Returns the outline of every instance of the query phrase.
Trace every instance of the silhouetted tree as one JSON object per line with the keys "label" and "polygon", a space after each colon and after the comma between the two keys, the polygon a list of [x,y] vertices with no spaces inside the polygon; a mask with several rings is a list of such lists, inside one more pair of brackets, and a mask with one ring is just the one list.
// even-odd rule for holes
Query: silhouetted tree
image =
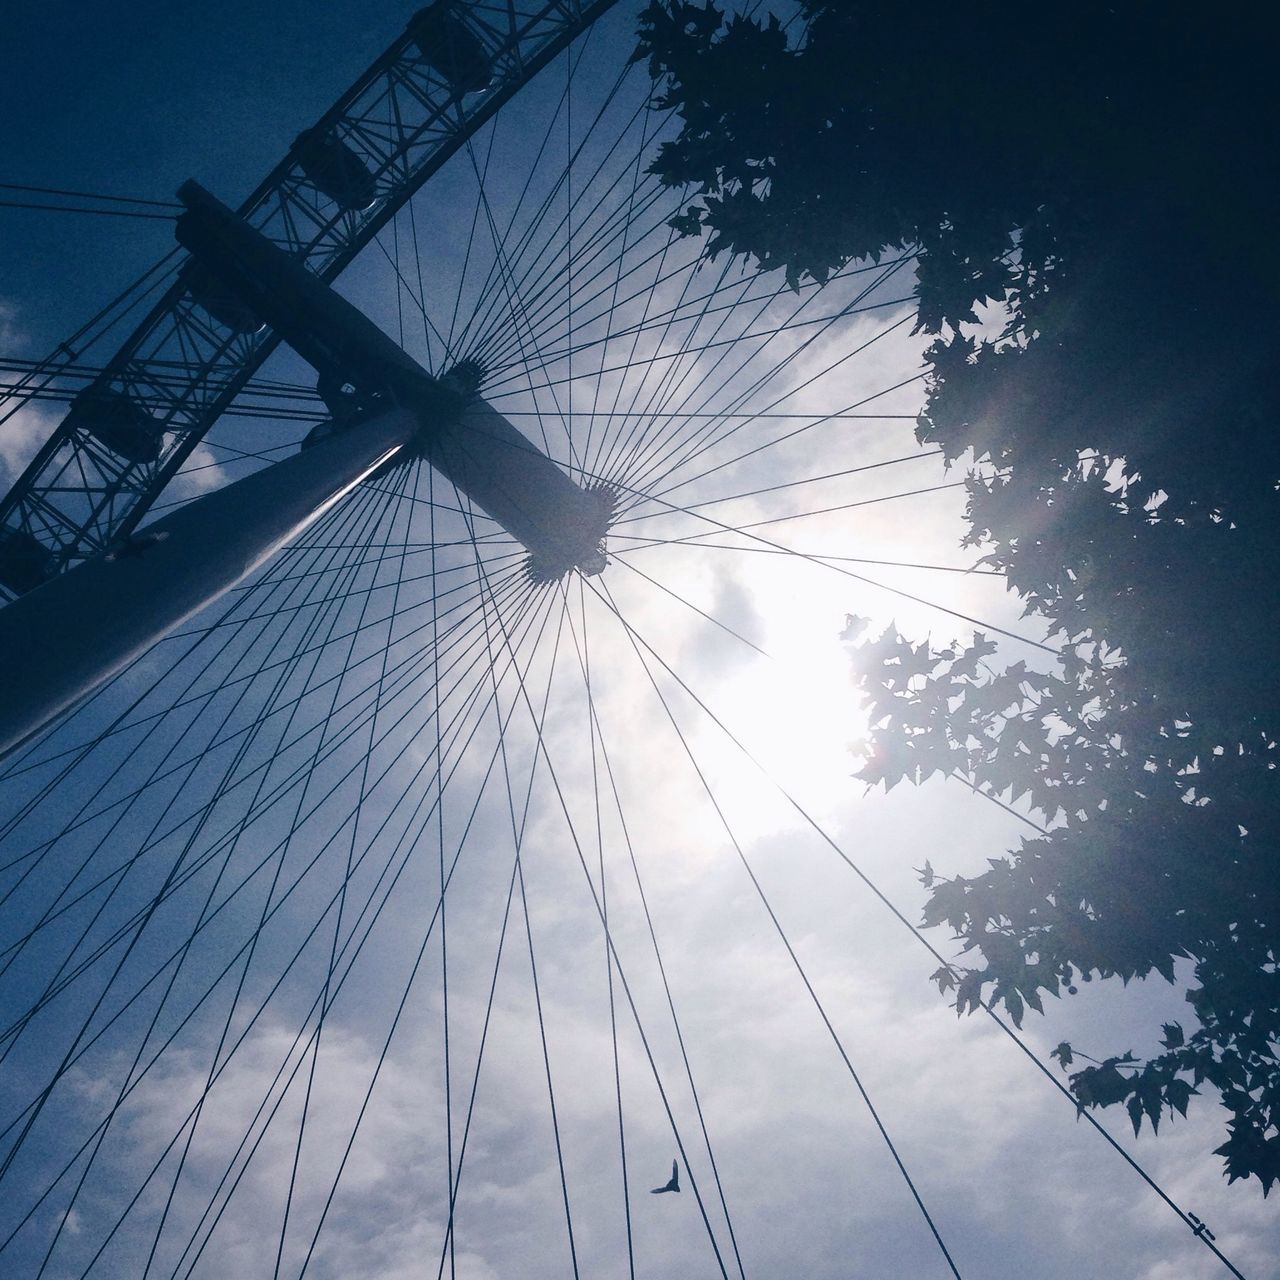
{"label": "silhouetted tree", "polygon": [[1113,1055],[1070,1076],[1081,1106],[1126,1105],[1135,1128],[1178,1110],[1208,1080],[1230,1114],[1223,1154],[1228,1178],[1280,1179],[1280,795],[1276,794],[1280,731],[1280,440],[1276,428],[1276,100],[1267,42],[1250,7],[1139,4],[973,5],[802,0],[796,31],[673,0],[645,11],[639,50],[682,128],[652,165],[664,182],[690,192],[676,229],[707,236],[707,252],[748,256],[798,282],[825,279],[848,261],[911,247],[917,252],[918,329],[937,336],[928,350],[928,397],[916,436],[984,467],[969,476],[969,536],[1062,646],[1061,662],[1049,672],[992,664],[989,640],[943,649],[889,631],[856,647],[858,680],[873,709],[874,738],[861,775],[873,785],[957,773],[990,794],[1029,801],[1048,834],[1030,836],[977,877],[923,875],[931,894],[925,921],[954,928],[972,965],[935,975],[963,1012],[992,999],[1014,1018],[1091,978],[1162,976],[1185,982],[1196,1025],[1167,1024],[1152,1056]]}

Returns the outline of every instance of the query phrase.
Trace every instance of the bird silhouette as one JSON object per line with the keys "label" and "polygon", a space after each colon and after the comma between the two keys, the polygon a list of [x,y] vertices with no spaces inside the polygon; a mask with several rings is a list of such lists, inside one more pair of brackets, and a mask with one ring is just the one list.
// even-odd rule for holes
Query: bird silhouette
{"label": "bird silhouette", "polygon": [[668,1192],[672,1192],[679,1193],[681,1189],[679,1185],[679,1179],[678,1160],[673,1160],[672,1169],[672,1174],[670,1180],[663,1186],[651,1189],[651,1194],[660,1194]]}

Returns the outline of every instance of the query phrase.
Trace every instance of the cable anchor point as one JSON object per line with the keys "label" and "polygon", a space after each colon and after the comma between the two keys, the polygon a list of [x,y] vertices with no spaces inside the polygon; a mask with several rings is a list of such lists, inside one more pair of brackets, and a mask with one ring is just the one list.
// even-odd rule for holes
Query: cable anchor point
{"label": "cable anchor point", "polygon": [[1193,1233],[1196,1237],[1209,1241],[1213,1241],[1217,1238],[1209,1228],[1196,1214],[1188,1212],[1187,1216],[1189,1220],[1193,1224]]}

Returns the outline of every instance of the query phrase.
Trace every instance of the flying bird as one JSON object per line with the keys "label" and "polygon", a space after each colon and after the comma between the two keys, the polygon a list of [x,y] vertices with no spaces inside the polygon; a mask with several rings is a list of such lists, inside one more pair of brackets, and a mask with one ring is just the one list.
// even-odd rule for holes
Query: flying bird
{"label": "flying bird", "polygon": [[671,1178],[665,1185],[660,1187],[651,1189],[651,1194],[660,1194],[668,1192],[672,1192],[679,1193],[681,1189],[679,1185],[679,1179],[678,1160],[673,1160]]}

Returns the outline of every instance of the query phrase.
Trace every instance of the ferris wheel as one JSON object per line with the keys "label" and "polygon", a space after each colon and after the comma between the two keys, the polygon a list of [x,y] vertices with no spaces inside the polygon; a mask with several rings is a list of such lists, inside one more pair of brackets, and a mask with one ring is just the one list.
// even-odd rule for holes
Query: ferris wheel
{"label": "ferris wheel", "polygon": [[[700,1275],[874,1275],[854,1259],[874,1228],[903,1275],[1057,1274],[1023,1258],[996,1272],[920,1149],[893,1139],[906,1103],[857,1034],[860,999],[881,999],[874,967],[855,991],[810,936],[887,903],[829,789],[858,710],[839,690],[838,620],[847,608],[953,630],[975,625],[1051,657],[1007,615],[995,577],[937,558],[896,512],[960,501],[962,486],[908,439],[921,385],[909,254],[851,264],[824,286],[795,289],[746,263],[708,261],[670,226],[684,202],[646,167],[672,126],[631,54],[636,13],[611,1],[438,0],[420,13],[234,212],[196,182],[182,188],[176,250],[47,361],[19,370],[13,393],[71,403],[0,508],[0,631],[28,675],[8,700],[0,811],[0,1265],[21,1276]],[[811,1165],[839,1181],[820,1206],[790,1192]],[[869,965],[885,945],[878,926],[863,925]]]}

